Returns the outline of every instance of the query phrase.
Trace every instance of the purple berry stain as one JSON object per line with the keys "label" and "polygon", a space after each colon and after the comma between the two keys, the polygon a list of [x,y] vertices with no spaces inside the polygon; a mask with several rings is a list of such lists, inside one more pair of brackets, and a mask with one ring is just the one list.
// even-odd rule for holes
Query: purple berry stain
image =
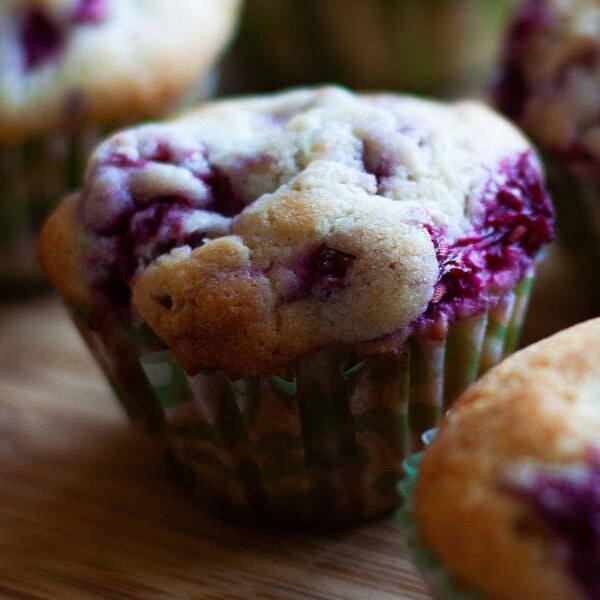
{"label": "purple berry stain", "polygon": [[538,470],[527,484],[509,484],[509,489],[532,507],[537,516],[561,542],[566,552],[565,557],[568,569],[584,591],[586,598],[597,600],[600,596],[600,449],[596,448],[590,451],[590,461],[583,471],[574,475],[558,471]]}
{"label": "purple berry stain", "polygon": [[323,299],[328,298],[334,290],[342,290],[345,286],[344,280],[357,257],[322,244],[319,248],[300,261],[296,274],[300,286],[288,301],[311,296]]}
{"label": "purple berry stain", "polygon": [[172,147],[168,141],[158,140],[153,149],[145,154],[130,154],[118,151],[108,154],[98,168],[123,170],[125,177],[136,169],[152,168],[152,163],[170,164],[185,169],[189,161],[197,155],[206,159],[206,166],[189,172],[206,185],[208,198],[202,201],[179,194],[174,189],[172,194],[163,194],[149,200],[136,198],[134,189],[126,190],[131,202],[119,204],[114,220],[109,226],[100,227],[90,222],[89,226],[108,243],[110,250],[105,256],[91,257],[91,262],[105,266],[100,279],[95,283],[113,305],[126,307],[130,300],[129,283],[140,267],[145,267],[159,256],[168,253],[176,247],[190,246],[193,250],[206,242],[206,231],[185,231],[185,223],[195,210],[203,210],[217,213],[225,217],[233,217],[244,209],[244,204],[235,192],[227,174],[217,167],[210,165],[207,150],[202,144],[183,153]]}
{"label": "purple berry stain", "polygon": [[73,14],[73,22],[80,24],[94,24],[104,19],[107,14],[107,0],[80,0]]}
{"label": "purple berry stain", "polygon": [[200,177],[209,188],[211,192],[211,201],[209,205],[209,210],[216,212],[224,216],[232,217],[240,213],[244,209],[244,204],[241,199],[235,194],[230,180],[222,170],[213,166],[209,173]]}
{"label": "purple berry stain", "polygon": [[518,7],[505,42],[504,55],[501,68],[492,88],[494,101],[499,110],[514,120],[519,120],[525,109],[529,90],[526,76],[521,65],[522,58],[526,54],[528,45],[534,34],[552,26],[553,18],[548,9],[546,0],[527,0]]}
{"label": "purple berry stain", "polygon": [[59,55],[65,43],[65,33],[63,27],[58,23],[42,8],[34,7],[25,13],[22,19],[20,27],[20,39],[24,54],[26,68],[30,70],[42,66]]}
{"label": "purple berry stain", "polygon": [[124,153],[114,152],[106,159],[104,164],[108,166],[112,166],[125,169],[130,168],[140,168],[146,165],[148,161],[142,158],[132,158]]}
{"label": "purple berry stain", "polygon": [[158,199],[147,207],[123,215],[117,224],[108,231],[103,232],[103,236],[111,240],[113,244],[113,254],[107,273],[99,285],[111,303],[117,306],[128,306],[130,299],[129,282],[141,265],[146,266],[157,257],[170,251],[175,247],[189,244],[195,247],[201,244],[203,238],[198,236],[198,231],[186,236],[182,234],[184,218],[193,211],[190,207],[180,203],[177,197],[165,197]]}
{"label": "purple berry stain", "polygon": [[485,293],[495,288],[512,287],[515,281],[522,276],[542,245],[551,240],[553,235],[553,210],[532,153],[528,150],[514,158],[502,161],[499,172],[491,177],[483,192],[483,212],[471,233],[457,240],[451,246],[444,238],[443,233],[428,224],[426,228],[432,237],[440,267],[440,273],[426,317],[433,318],[441,313],[452,313],[463,306],[472,314],[479,305],[486,306]]}
{"label": "purple berry stain", "polygon": [[105,18],[107,14],[107,0],[80,0],[72,14],[62,20],[40,7],[34,7],[26,11],[21,15],[19,23],[19,38],[24,57],[25,68],[29,71],[34,70],[54,60],[61,54],[65,47],[69,32],[74,25],[91,24],[97,23]]}

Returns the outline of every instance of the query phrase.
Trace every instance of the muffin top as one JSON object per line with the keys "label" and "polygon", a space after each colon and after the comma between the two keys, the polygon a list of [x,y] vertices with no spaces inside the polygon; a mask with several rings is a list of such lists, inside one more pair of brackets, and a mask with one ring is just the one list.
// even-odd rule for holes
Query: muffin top
{"label": "muffin top", "polygon": [[322,88],[208,104],[174,122],[144,126],[116,134],[97,149],[88,167],[83,190],[64,203],[47,225],[39,250],[49,276],[66,296],[127,308],[132,300],[136,311],[174,351],[179,361],[192,373],[209,366],[247,374],[271,372],[302,354],[321,347],[376,341],[377,350],[399,347],[410,332],[435,324],[440,335],[448,321],[478,312],[496,302],[527,271],[541,244],[552,236],[552,213],[537,160],[526,141],[514,128],[485,107],[471,102],[448,105],[393,95],[359,96],[339,88]]}
{"label": "muffin top", "polygon": [[0,144],[19,143],[28,138],[84,120],[108,126],[157,115],[165,111],[205,77],[230,35],[235,21],[239,0],[59,0],[3,0],[0,4]]}
{"label": "muffin top", "polygon": [[518,122],[540,147],[550,150],[560,156],[576,173],[588,178],[600,178],[600,0],[524,0],[518,5],[506,39],[503,64],[494,90],[497,104],[500,110]]}
{"label": "muffin top", "polygon": [[577,325],[522,350],[494,368],[460,398],[447,416],[421,462],[415,497],[415,514],[423,544],[434,549],[441,562],[464,588],[479,591],[487,598],[550,600],[548,599],[600,598],[600,318]]}

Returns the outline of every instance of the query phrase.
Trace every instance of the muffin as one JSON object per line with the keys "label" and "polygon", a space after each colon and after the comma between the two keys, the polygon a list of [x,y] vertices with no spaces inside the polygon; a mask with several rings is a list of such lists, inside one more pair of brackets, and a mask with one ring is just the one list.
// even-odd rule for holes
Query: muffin
{"label": "muffin", "polygon": [[460,598],[464,589],[484,598],[566,600],[600,597],[600,402],[600,318],[578,324],[516,353],[485,375],[456,402],[418,464],[413,460],[408,468],[417,469],[412,540],[420,562],[437,598]]}
{"label": "muffin", "polygon": [[545,154],[549,169],[549,184],[557,206],[559,229],[566,245],[574,249],[600,251],[600,5],[597,0],[524,0],[518,5],[506,37],[503,59],[494,89],[495,102],[499,109],[519,124]]}
{"label": "muffin", "polygon": [[242,80],[247,88],[272,90],[282,86],[333,81],[359,89],[391,89],[432,94],[448,94],[459,95],[467,91],[483,91],[495,60],[500,31],[513,0],[354,0],[350,2],[335,0],[324,2],[317,0],[248,0],[241,27],[237,59],[242,64],[235,82],[237,92]]}
{"label": "muffin", "polygon": [[26,285],[40,282],[40,277],[34,257],[34,240],[36,232],[53,205],[77,185],[88,153],[106,130],[144,119],[158,117],[192,97],[202,95],[209,84],[214,63],[232,33],[239,0],[177,0],[165,3],[158,0],[6,0],[0,4],[0,286],[3,291],[14,290],[15,284]]}
{"label": "muffin", "polygon": [[539,164],[526,140],[512,126],[483,106],[467,102],[452,106],[395,95],[359,95],[334,87],[295,90],[268,96],[229,100],[205,105],[172,122],[138,127],[114,135],[97,149],[88,166],[82,191],[65,199],[46,224],[38,249],[41,262],[134,419],[141,420],[159,441],[204,503],[244,516],[284,523],[328,523],[363,519],[394,507],[402,460],[424,430],[436,424],[440,413],[477,375],[515,346],[539,249],[552,236],[552,208],[544,188]]}

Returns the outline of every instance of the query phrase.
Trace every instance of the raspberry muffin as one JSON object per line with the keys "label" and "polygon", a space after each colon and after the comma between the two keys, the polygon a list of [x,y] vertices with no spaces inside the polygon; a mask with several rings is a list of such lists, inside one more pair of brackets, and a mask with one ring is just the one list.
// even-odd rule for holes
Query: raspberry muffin
{"label": "raspberry muffin", "polygon": [[506,37],[503,60],[494,89],[496,104],[500,110],[517,122],[545,153],[549,167],[549,178],[566,244],[577,247],[593,244],[597,253],[600,249],[600,4],[597,0],[524,0],[518,5]]}
{"label": "raspberry muffin", "polygon": [[[415,551],[437,598],[464,598],[460,590],[470,590],[486,598],[564,600],[599,598],[600,594],[600,381],[600,318],[571,327],[516,354],[493,369],[462,396],[444,420],[419,464],[414,499],[414,520],[410,536]],[[408,468],[417,466],[414,459]]]}
{"label": "raspberry muffin", "polygon": [[318,0],[248,0],[240,31],[238,59],[242,67],[237,83],[246,78],[246,86],[269,90],[282,86],[332,81],[362,89],[391,89],[432,94],[457,94],[482,91],[494,63],[501,30],[513,0],[354,0],[329,0],[325,2]]}
{"label": "raspberry muffin", "polygon": [[360,520],[395,506],[395,486],[409,445],[474,378],[513,347],[522,318],[538,249],[552,236],[552,212],[537,159],[522,135],[488,109],[473,103],[446,105],[395,95],[356,95],[339,88],[322,88],[208,104],[172,122],[139,127],[116,134],[97,149],[89,163],[83,189],[63,201],[46,225],[38,248],[41,262],[131,413],[153,432],[206,504],[284,524]]}
{"label": "raspberry muffin", "polygon": [[128,123],[162,115],[190,96],[197,97],[207,85],[216,59],[231,35],[239,0],[141,0],[4,0],[0,6],[0,285],[5,291],[16,284],[35,283],[39,278],[34,260],[33,241],[36,230],[51,206],[78,183],[86,155],[104,131]]}

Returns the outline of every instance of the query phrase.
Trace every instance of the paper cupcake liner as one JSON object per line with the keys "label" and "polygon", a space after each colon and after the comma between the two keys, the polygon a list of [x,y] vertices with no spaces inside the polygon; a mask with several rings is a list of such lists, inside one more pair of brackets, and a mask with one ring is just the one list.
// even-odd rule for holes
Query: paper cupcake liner
{"label": "paper cupcake liner", "polygon": [[[435,426],[452,401],[483,373],[496,364],[517,346],[533,284],[533,270],[512,291],[504,296],[496,306],[481,314],[457,322],[450,327],[447,338],[440,340],[415,335],[409,342],[410,353],[415,359],[411,368],[409,392],[411,417],[410,421],[411,443],[409,451],[418,450],[423,432]],[[419,370],[423,364],[428,366],[424,371]]]}
{"label": "paper cupcake liner", "polygon": [[164,348],[164,344],[146,327],[135,325],[131,318],[117,313],[92,313],[87,306],[65,303],[72,320],[108,381],[113,391],[125,409],[131,420],[142,425],[150,434],[163,432],[165,428],[164,415],[160,402],[140,366],[140,357],[143,352],[153,352]]}
{"label": "paper cupcake liner", "polygon": [[273,87],[333,81],[361,89],[393,89],[432,94],[483,90],[496,57],[499,34],[513,0],[355,0],[351,2],[311,0],[248,0],[238,44],[240,59],[247,73],[254,73],[258,86]]}
{"label": "paper cupcake liner", "polygon": [[[414,514],[414,495],[419,467],[423,455],[423,451],[410,455],[403,463],[403,467],[405,475],[397,487],[399,494],[403,500],[402,507],[396,512],[396,520],[404,536],[404,540],[414,562],[421,573],[433,598],[437,600],[482,600],[479,594],[463,590],[456,584],[452,577],[444,568],[433,551],[424,545],[421,540]],[[435,435],[435,428],[423,433],[422,440],[425,445],[429,444]]]}
{"label": "paper cupcake liner", "polygon": [[398,500],[395,487],[402,474],[402,459],[419,446],[422,432],[434,426],[452,401],[495,359],[500,359],[514,342],[531,284],[529,275],[493,309],[450,326],[446,339],[433,339],[422,334],[410,337],[405,351],[399,354],[359,356],[352,351],[325,351],[301,357],[280,373],[231,379],[223,370],[205,370],[190,378],[144,323],[106,312],[101,318],[81,308],[71,307],[71,315],[131,417],[142,424],[155,436],[184,480],[205,505],[237,516],[288,525],[327,524],[361,520],[396,507]]}
{"label": "paper cupcake liner", "polygon": [[31,140],[17,147],[0,148],[0,290],[14,291],[14,285],[27,287],[42,283],[42,276],[35,258],[35,240],[41,225],[59,199],[75,188],[83,172],[86,156],[100,139],[100,132],[95,127],[88,126],[64,133],[58,133],[43,139]]}
{"label": "paper cupcake liner", "polygon": [[595,262],[600,259],[600,182],[586,181],[573,175],[554,157],[546,154],[544,161],[547,171],[547,184],[556,209],[558,241],[566,251],[588,257]]}

